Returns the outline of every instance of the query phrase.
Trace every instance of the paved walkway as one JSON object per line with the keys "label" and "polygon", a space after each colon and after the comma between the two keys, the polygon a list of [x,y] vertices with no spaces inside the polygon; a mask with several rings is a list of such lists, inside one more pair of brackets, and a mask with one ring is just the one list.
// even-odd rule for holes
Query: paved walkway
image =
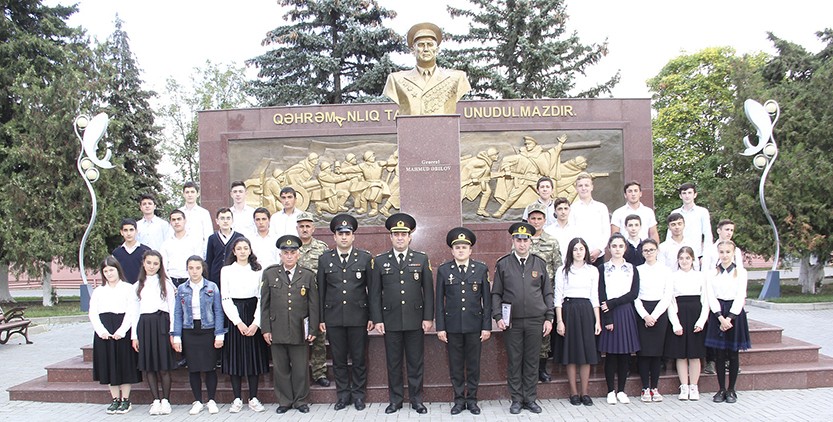
{"label": "paved walkway", "polygon": [[[509,401],[482,401],[483,414],[477,417],[466,413],[451,417],[449,403],[428,403],[429,415],[421,416],[406,408],[392,416],[384,415],[385,404],[371,403],[363,413],[351,409],[335,412],[330,404],[311,405],[312,411],[305,416],[293,411],[283,416],[274,415],[274,404],[267,405],[268,412],[256,414],[247,409],[237,415],[228,414],[228,404],[222,404],[220,415],[201,414],[201,418],[219,421],[277,420],[308,421],[361,421],[366,422],[404,420],[459,421],[565,420],[610,421],[706,421],[833,420],[833,388],[800,390],[740,391],[738,404],[713,404],[706,393],[700,402],[682,402],[670,397],[665,402],[645,404],[635,400],[633,404],[609,406],[600,398],[594,398],[597,405],[589,408],[571,406],[564,398],[541,401],[544,413],[536,416],[525,411],[518,415],[510,415],[508,411]],[[6,388],[45,374],[44,366],[78,355],[82,346],[91,343],[92,331],[88,323],[53,325],[48,331],[32,336],[33,345],[17,344],[17,339],[0,348],[0,419],[10,421],[47,421],[58,420],[62,422],[87,421],[138,420],[147,418],[148,405],[138,405],[127,415],[107,415],[104,411],[105,405],[48,403],[9,401]],[[752,318],[784,327],[786,335],[822,345],[824,354],[833,355],[833,331],[829,327],[833,317],[833,310],[809,311],[773,310],[750,308]],[[189,406],[174,406],[173,415],[157,419],[169,421],[197,420],[187,414]]]}

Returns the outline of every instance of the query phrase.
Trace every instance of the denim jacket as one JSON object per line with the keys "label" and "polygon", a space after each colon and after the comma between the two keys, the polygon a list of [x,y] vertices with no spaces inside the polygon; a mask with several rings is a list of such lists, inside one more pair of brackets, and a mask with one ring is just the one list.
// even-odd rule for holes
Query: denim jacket
{"label": "denim jacket", "polygon": [[[220,291],[218,287],[214,282],[203,279],[200,291],[200,312],[201,328],[206,329],[213,328],[215,337],[223,335],[226,331],[224,325],[224,313],[222,308]],[[172,335],[176,337],[181,337],[183,329],[194,329],[194,321],[191,304],[192,300],[193,292],[189,281],[178,286],[175,299],[174,316],[174,328]]]}

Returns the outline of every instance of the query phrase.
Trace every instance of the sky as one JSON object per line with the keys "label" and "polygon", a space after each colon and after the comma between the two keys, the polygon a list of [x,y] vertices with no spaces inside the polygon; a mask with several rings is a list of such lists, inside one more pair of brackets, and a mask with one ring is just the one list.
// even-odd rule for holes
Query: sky
{"label": "sky", "polygon": [[[765,32],[772,31],[779,37],[798,43],[815,52],[822,48],[814,32],[833,26],[833,2],[813,0],[793,0],[788,2],[769,0],[702,0],[695,2],[660,0],[567,0],[567,31],[576,32],[584,44],[608,42],[609,54],[589,71],[587,77],[578,81],[578,90],[609,78],[621,70],[621,81],[611,93],[617,98],[646,98],[651,96],[644,81],[656,75],[669,60],[685,52],[692,53],[707,47],[730,46],[740,53],[763,51],[774,54]],[[130,45],[143,71],[146,88],[163,93],[166,79],[171,76],[185,83],[194,68],[206,62],[243,64],[247,60],[269,50],[260,44],[268,31],[286,22],[282,19],[284,12],[275,0],[200,0],[72,0],[78,2],[79,12],[70,19],[70,25],[86,27],[89,35],[102,41],[114,30],[113,22],[116,14],[124,21],[123,27],[130,39]],[[467,21],[452,20],[445,11],[445,4],[467,7],[471,4],[464,0],[422,0],[416,3],[397,0],[378,0],[381,5],[397,12],[399,16],[385,24],[403,35],[413,23],[429,21],[454,32],[465,32]],[[46,0],[47,4],[70,4],[65,0]],[[410,64],[412,59],[404,56],[396,59],[402,64]],[[246,71],[253,78],[254,68]]]}

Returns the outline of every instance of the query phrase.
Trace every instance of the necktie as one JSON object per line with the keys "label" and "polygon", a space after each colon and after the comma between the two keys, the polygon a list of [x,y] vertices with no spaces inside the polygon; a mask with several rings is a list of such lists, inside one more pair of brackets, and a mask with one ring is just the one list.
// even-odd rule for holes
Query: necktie
{"label": "necktie", "polygon": [[291,272],[288,270],[285,271],[285,272],[287,276],[287,277],[291,282]]}
{"label": "necktie", "polygon": [[398,256],[398,261],[400,265],[403,263],[404,259],[404,254],[402,253],[400,253],[396,256]]}
{"label": "necktie", "polygon": [[461,274],[465,274],[466,270],[465,271],[465,266],[459,266],[459,271],[460,269]]}
{"label": "necktie", "polygon": [[347,259],[348,255],[347,253],[342,253],[344,254],[340,254],[342,264],[346,264],[347,263]]}
{"label": "necktie", "polygon": [[520,262],[522,270],[524,269],[525,265],[526,258],[520,258]]}

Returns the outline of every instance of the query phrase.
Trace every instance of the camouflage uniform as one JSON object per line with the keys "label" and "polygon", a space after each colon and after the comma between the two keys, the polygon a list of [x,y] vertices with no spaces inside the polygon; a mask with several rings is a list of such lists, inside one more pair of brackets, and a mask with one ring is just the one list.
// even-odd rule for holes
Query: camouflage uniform
{"label": "camouflage uniform", "polygon": [[[315,273],[317,270],[319,257],[330,248],[326,243],[320,240],[313,238],[309,244],[301,246],[299,250],[300,255],[298,262],[299,266],[309,269]],[[326,351],[325,344],[325,335],[318,335],[313,342],[310,359],[310,363],[312,370],[312,381],[327,377]]]}
{"label": "camouflage uniform", "polygon": [[[542,258],[546,263],[547,271],[554,287],[555,271],[563,265],[558,242],[555,237],[543,231],[540,237],[531,237],[530,253],[535,254]],[[548,335],[542,339],[542,345],[540,355],[540,359],[547,359],[551,351],[551,335]]]}

